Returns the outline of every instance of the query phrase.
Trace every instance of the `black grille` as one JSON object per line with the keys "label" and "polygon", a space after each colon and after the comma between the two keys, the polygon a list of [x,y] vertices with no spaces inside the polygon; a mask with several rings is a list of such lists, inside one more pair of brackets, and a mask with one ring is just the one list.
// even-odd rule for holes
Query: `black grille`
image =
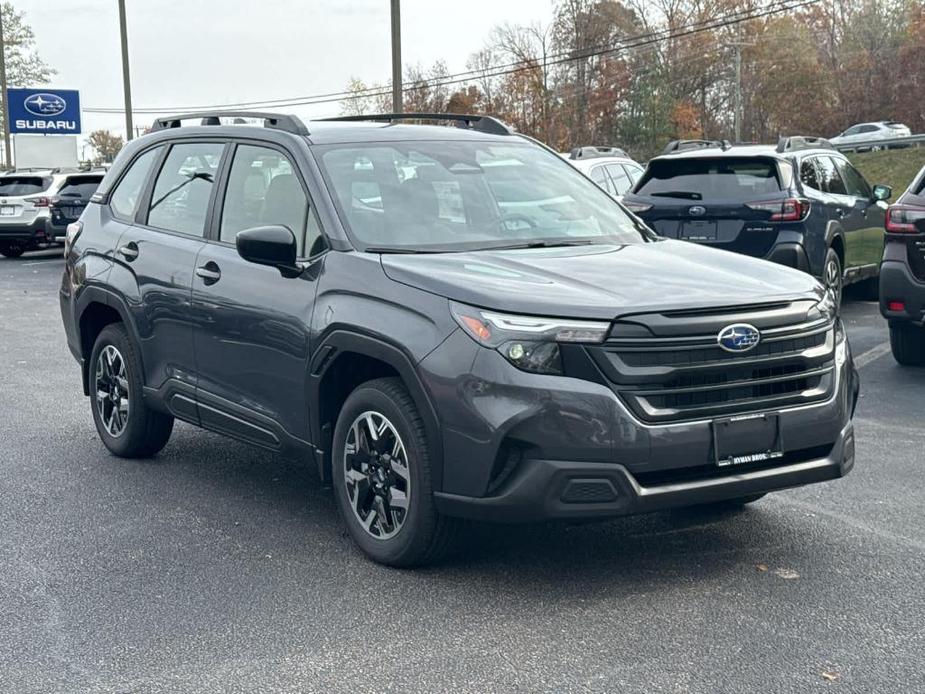
{"label": "black grille", "polygon": [[625,404],[642,420],[655,423],[683,421],[807,404],[824,400],[832,394],[834,382],[835,325],[816,314],[814,319],[804,306],[802,312],[775,311],[773,318],[762,323],[760,313],[750,312],[748,318],[761,330],[762,340],[754,349],[739,353],[728,352],[717,345],[718,326],[741,322],[742,314],[730,311],[708,326],[700,322],[689,333],[685,328],[693,319],[671,314],[632,317],[632,323],[661,331],[664,336],[612,338],[601,347],[590,350],[592,355]]}

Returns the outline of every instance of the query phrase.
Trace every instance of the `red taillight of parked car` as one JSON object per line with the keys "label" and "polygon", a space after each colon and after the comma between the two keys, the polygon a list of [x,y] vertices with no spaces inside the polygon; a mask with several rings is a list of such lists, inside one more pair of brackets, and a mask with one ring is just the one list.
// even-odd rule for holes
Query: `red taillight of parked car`
{"label": "red taillight of parked car", "polygon": [[629,202],[623,201],[624,208],[625,207],[635,214],[638,214],[650,210],[653,206],[649,204],[634,202]]}
{"label": "red taillight of parked car", "polygon": [[810,202],[806,200],[791,198],[780,201],[763,201],[746,203],[747,207],[753,210],[771,213],[768,221],[799,221],[803,219],[808,215],[810,208]]}
{"label": "red taillight of parked car", "polygon": [[885,228],[888,233],[925,233],[925,207],[921,207],[902,204],[896,204],[889,207],[886,215]]}
{"label": "red taillight of parked car", "polygon": [[33,197],[25,198],[24,201],[32,204],[36,207],[49,207],[51,204],[51,198],[44,196]]}

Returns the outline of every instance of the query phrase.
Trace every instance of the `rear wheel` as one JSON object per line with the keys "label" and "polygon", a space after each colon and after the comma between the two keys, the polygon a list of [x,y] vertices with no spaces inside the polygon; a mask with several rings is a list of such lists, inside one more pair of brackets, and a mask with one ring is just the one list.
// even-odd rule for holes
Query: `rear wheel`
{"label": "rear wheel", "polygon": [[339,415],[334,434],[332,464],[335,493],[340,512],[354,541],[374,561],[393,566],[410,566],[433,561],[445,551],[455,534],[457,521],[439,514],[434,505],[429,449],[423,422],[413,400],[398,378],[382,378],[362,384],[348,397]]}
{"label": "rear wheel", "polygon": [[892,353],[895,359],[899,364],[907,366],[925,366],[925,327],[908,324],[890,324],[890,341]]}
{"label": "rear wheel", "polygon": [[98,337],[91,354],[89,369],[90,398],[94,421],[101,440],[114,455],[129,458],[140,458],[153,456],[165,446],[171,434],[174,420],[171,416],[150,409],[145,402],[142,393],[142,373],[140,360],[124,326],[117,323],[105,327]]}
{"label": "rear wheel", "polygon": [[25,252],[26,248],[24,244],[18,241],[8,241],[6,242],[0,243],[0,255],[10,258],[18,258]]}

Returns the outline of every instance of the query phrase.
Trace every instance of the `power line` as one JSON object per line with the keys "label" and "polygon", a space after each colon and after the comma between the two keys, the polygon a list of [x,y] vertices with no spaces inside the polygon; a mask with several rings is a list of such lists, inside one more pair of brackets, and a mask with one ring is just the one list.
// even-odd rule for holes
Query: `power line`
{"label": "power line", "polygon": [[[471,70],[447,75],[420,83],[404,83],[402,92],[412,92],[422,88],[435,88],[517,73],[522,71],[562,64],[642,47],[707,31],[711,31],[772,15],[792,11],[818,3],[821,0],[779,0],[759,12],[739,11],[717,18],[695,22],[678,28],[667,28],[623,39],[619,45],[610,45],[604,48],[590,49],[553,54],[540,63],[540,59],[510,63],[482,70]],[[157,114],[172,111],[195,110],[220,110],[226,108],[249,108],[268,107],[279,108],[321,104],[385,96],[392,93],[390,88],[372,87],[365,90],[350,92],[337,92],[285,99],[192,106],[134,108],[135,113]],[[112,107],[102,108],[85,107],[84,111],[94,113],[122,113],[122,109]]]}

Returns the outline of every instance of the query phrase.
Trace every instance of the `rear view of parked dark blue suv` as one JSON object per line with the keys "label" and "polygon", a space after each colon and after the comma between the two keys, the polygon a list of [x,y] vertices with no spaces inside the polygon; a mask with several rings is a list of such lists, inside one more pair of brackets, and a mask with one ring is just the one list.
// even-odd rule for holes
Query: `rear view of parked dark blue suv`
{"label": "rear view of parked dark blue suv", "polygon": [[662,155],[651,160],[643,177],[622,202],[661,235],[770,260],[808,272],[823,281],[840,300],[843,285],[863,281],[862,291],[876,299],[878,270],[884,242],[885,201],[892,195],[889,186],[870,185],[842,154],[823,139],[806,137],[781,138],[777,146],[755,145],[733,145],[725,141],[673,141]]}
{"label": "rear view of parked dark blue suv", "polygon": [[[555,153],[486,116],[383,116],[359,122],[303,122],[281,114],[197,114],[160,120],[151,134],[127,144],[79,221],[69,227],[60,299],[68,345],[77,358],[99,436],[112,453],[125,457],[153,456],[168,442],[175,418],[310,462],[331,482],[345,523],[356,543],[376,561],[403,566],[429,561],[447,546],[463,518],[509,521],[600,518],[700,503],[743,504],[777,489],[838,478],[855,462],[852,417],[859,387],[833,294],[807,274],[761,261],[659,238]],[[264,125],[222,125],[223,116],[260,117]],[[445,121],[461,127],[404,124],[413,118]]]}

